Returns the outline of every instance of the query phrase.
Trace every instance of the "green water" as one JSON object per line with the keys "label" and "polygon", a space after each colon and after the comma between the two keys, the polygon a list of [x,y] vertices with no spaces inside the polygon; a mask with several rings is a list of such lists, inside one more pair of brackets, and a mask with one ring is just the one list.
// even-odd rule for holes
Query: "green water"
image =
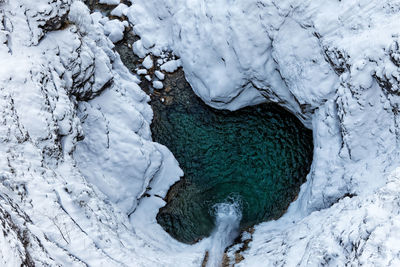
{"label": "green water", "polygon": [[[191,243],[210,235],[214,227],[213,205],[233,198],[241,202],[243,216],[241,222],[241,228],[245,229],[261,222],[280,217],[298,194],[300,185],[304,182],[312,160],[312,133],[301,124],[293,115],[276,105],[266,104],[246,108],[234,112],[214,110],[205,105],[192,93],[188,84],[184,82],[173,82],[169,85],[166,81],[168,93],[164,92],[157,98],[153,97],[153,106],[155,113],[152,129],[154,140],[167,146],[174,154],[185,174],[184,178],[171,188],[166,199],[168,203],[158,212],[157,221],[172,237],[182,242]],[[161,99],[168,100],[168,105],[162,104]]]}
{"label": "green water", "polygon": [[[179,70],[173,74],[167,76],[164,82],[164,89],[160,91],[152,91],[149,82],[143,79],[140,87],[151,96],[151,103],[154,113],[154,118],[151,126],[154,141],[164,144],[173,152],[185,174],[182,180],[170,188],[166,199],[168,204],[160,210],[157,216],[158,223],[173,237],[181,242],[192,243],[210,234],[214,228],[213,206],[218,203],[235,200],[240,202],[242,213],[241,228],[245,229],[263,221],[279,218],[298,194],[300,185],[304,182],[312,161],[312,132],[307,129],[290,113],[276,105],[266,104],[247,108],[234,112],[215,110],[207,106],[196,96],[184,78],[183,70]],[[117,43],[115,47],[125,65],[134,73],[139,64],[139,58],[132,53],[132,49],[128,45],[139,39],[131,31],[127,30],[123,41]],[[92,10],[99,10],[107,15],[113,7],[99,4],[97,0],[84,0]],[[122,1],[129,5],[129,1]]]}

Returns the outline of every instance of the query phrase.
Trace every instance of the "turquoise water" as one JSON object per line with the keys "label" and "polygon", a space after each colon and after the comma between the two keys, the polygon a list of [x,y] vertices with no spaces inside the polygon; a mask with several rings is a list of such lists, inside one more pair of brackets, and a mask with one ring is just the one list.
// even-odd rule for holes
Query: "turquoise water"
{"label": "turquoise water", "polygon": [[[153,91],[149,82],[143,79],[141,86],[151,97],[151,103],[154,113],[154,118],[151,126],[154,141],[164,144],[173,152],[185,174],[183,178],[170,189],[166,198],[167,205],[159,210],[157,222],[173,237],[181,242],[192,243],[210,235],[215,226],[215,211],[218,203],[235,202],[239,203],[242,213],[240,225],[242,230],[264,221],[279,218],[298,194],[300,185],[304,182],[312,161],[312,132],[307,129],[290,113],[276,105],[268,104],[245,108],[234,112],[215,110],[205,105],[194,93],[184,78],[183,70],[179,70],[173,74],[167,76],[164,82],[164,89],[160,91]],[[128,45],[139,39],[129,30],[123,40],[115,46],[125,64],[133,73],[140,62]],[[85,0],[92,10],[100,10],[107,15],[113,7],[99,4],[97,0]]]}
{"label": "turquoise water", "polygon": [[304,182],[312,160],[312,132],[301,125],[298,119],[282,108],[271,104],[265,104],[246,108],[233,112],[215,110],[203,104],[194,94],[186,91],[191,89],[181,85],[181,89],[174,87],[173,100],[169,105],[156,104],[155,115],[152,128],[154,140],[167,146],[174,154],[185,174],[184,178],[171,188],[166,199],[168,203],[158,212],[157,221],[172,237],[182,242],[191,243],[210,235],[214,227],[215,216],[213,210],[216,203],[239,201],[242,209],[241,229],[245,229],[258,223],[280,217],[298,194],[300,185]]}

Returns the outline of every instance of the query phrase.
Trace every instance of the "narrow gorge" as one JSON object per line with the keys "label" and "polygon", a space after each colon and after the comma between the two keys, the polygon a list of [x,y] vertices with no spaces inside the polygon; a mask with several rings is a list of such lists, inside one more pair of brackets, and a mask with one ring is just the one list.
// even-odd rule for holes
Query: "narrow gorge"
{"label": "narrow gorge", "polygon": [[[274,103],[269,103],[243,108],[236,111],[218,110],[208,106],[194,93],[190,85],[186,80],[182,68],[172,73],[164,73],[163,88],[159,89],[153,88],[152,83],[142,76],[140,87],[151,97],[151,105],[154,113],[151,128],[153,140],[168,147],[176,158],[185,175],[171,187],[165,199],[167,203],[157,214],[157,221],[171,236],[182,242],[190,244],[209,236],[215,228],[218,204],[236,204],[241,211],[240,229],[245,230],[259,223],[278,218],[285,212],[289,205],[296,197],[309,171],[312,160],[313,147],[312,132],[308,129],[293,115],[288,111]],[[141,66],[142,60],[134,54],[129,45],[140,38],[127,29],[124,35],[124,39],[116,43],[116,50],[125,64],[134,75]],[[88,5],[95,11],[98,10],[108,15],[111,7],[92,3]],[[153,76],[158,62],[154,58],[145,74]]]}

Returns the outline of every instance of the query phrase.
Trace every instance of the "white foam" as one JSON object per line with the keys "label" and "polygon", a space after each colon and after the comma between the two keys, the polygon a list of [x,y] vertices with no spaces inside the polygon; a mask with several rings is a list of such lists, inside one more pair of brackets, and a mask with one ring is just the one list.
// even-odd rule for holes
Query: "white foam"
{"label": "white foam", "polygon": [[209,258],[207,264],[208,267],[216,267],[221,266],[223,254],[226,247],[232,244],[232,243],[239,233],[239,227],[240,221],[242,217],[242,213],[240,205],[238,201],[233,202],[235,203],[219,203],[214,206],[215,210],[216,218],[216,226],[213,233],[211,237],[211,246],[209,250]]}

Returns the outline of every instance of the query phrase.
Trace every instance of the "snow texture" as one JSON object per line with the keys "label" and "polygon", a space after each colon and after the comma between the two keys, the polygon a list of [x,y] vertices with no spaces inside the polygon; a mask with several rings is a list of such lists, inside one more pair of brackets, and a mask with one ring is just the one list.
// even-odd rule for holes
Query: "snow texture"
{"label": "snow texture", "polygon": [[137,72],[138,75],[147,75],[147,70],[145,69],[138,69]]}
{"label": "snow texture", "polygon": [[160,80],[164,80],[165,76],[165,74],[163,74],[160,70],[159,72],[158,70],[154,72],[156,77]]}
{"label": "snow texture", "polygon": [[[244,252],[242,266],[259,266],[260,262],[270,262],[266,265],[313,266],[326,264],[339,265],[358,263],[362,257],[364,264],[369,258],[377,265],[384,266],[394,264],[399,256],[391,246],[392,242],[381,237],[390,235],[397,213],[395,203],[385,202],[387,212],[380,213],[381,218],[373,213],[375,209],[369,199],[380,198],[383,191],[393,199],[399,193],[396,189],[385,191],[389,180],[398,179],[398,175],[388,176],[399,164],[399,136],[398,123],[400,67],[399,35],[400,23],[400,1],[393,0],[351,1],[299,1],[295,0],[277,1],[235,1],[171,0],[155,1],[135,0],[128,11],[127,16],[141,39],[134,44],[138,52],[159,55],[166,50],[172,51],[179,57],[187,79],[196,93],[208,104],[214,107],[234,110],[241,107],[269,101],[276,102],[296,114],[314,133],[314,157],[311,170],[297,200],[293,203],[284,217],[276,222],[260,224],[256,229],[249,249]],[[384,221],[379,237],[362,235],[362,230],[370,220],[375,226]],[[168,71],[164,66],[160,69]]]}
{"label": "snow texture", "polygon": [[[152,110],[148,104],[149,98],[137,85],[138,81],[123,65],[119,57],[113,50],[113,43],[104,35],[105,28],[99,21],[98,13],[91,17],[87,8],[82,2],[37,0],[34,5],[29,0],[16,0],[0,4],[0,75],[0,151],[0,265],[5,266],[156,266],[161,264],[183,266],[200,265],[204,252],[204,248],[194,248],[184,251],[187,245],[180,244],[164,233],[163,239],[154,241],[153,233],[164,232],[155,222],[155,213],[164,202],[160,197],[164,196],[169,187],[183,174],[169,149],[151,141],[149,125],[152,118]],[[147,204],[151,211],[144,205],[146,213],[154,216],[142,216],[138,219],[132,213],[142,201]]]}
{"label": "snow texture", "polygon": [[125,23],[120,21],[116,19],[112,19],[114,20],[110,20],[104,23],[104,32],[109,38],[113,43],[115,43],[122,40],[123,39],[125,27],[129,25],[127,24],[126,20]]}
{"label": "snow texture", "polygon": [[152,59],[150,55],[146,56],[142,63],[143,66],[147,69],[151,69],[153,67],[153,63]]}
{"label": "snow texture", "polygon": [[163,87],[163,83],[160,81],[153,81],[153,88],[158,89],[162,89]]}
{"label": "snow texture", "polygon": [[170,60],[160,66],[160,69],[167,72],[171,73],[175,72],[178,68],[182,66],[180,60]]}
{"label": "snow texture", "polygon": [[[303,1],[297,0],[227,0],[215,1],[193,0],[134,0],[131,6],[122,8],[140,39],[133,44],[133,51],[142,58],[165,55],[165,51],[172,51],[178,58],[162,63],[160,70],[171,72],[182,66],[193,89],[206,103],[217,108],[233,109],[268,101],[276,102],[296,114],[314,132],[314,156],[311,171],[296,200],[281,219],[257,225],[254,232],[241,238],[250,240],[247,249],[241,249],[239,244],[228,251],[229,261],[240,266],[276,266],[363,265],[391,266],[399,264],[399,216],[400,172],[399,167],[400,25],[400,0]],[[112,22],[98,13],[89,14],[87,7],[78,0],[15,0],[0,2],[0,173],[0,264],[7,266],[23,265],[102,266],[200,266],[211,241],[207,239],[189,247],[174,240],[156,223],[155,218],[169,187],[183,174],[170,151],[162,145],[152,142],[149,125],[152,118],[149,98],[138,86],[139,80],[124,67],[112,43],[118,39],[126,23]]]}
{"label": "snow texture", "polygon": [[128,6],[122,3],[117,6],[117,7],[112,10],[110,14],[113,16],[121,17],[126,16],[128,10]]}

